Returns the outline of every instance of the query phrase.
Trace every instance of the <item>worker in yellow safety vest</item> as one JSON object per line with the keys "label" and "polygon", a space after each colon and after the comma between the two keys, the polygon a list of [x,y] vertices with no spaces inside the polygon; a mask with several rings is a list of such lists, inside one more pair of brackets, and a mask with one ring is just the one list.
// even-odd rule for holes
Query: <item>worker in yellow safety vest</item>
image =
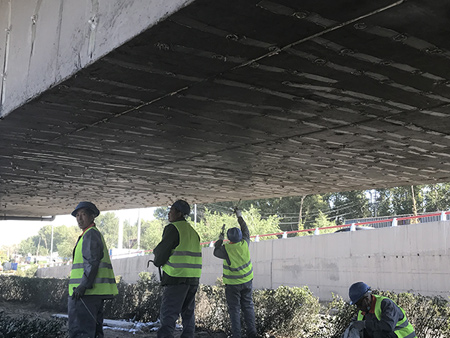
{"label": "worker in yellow safety vest", "polygon": [[232,338],[241,338],[241,318],[240,313],[242,309],[246,326],[247,337],[256,337],[257,334],[255,322],[254,307],[252,296],[253,269],[250,257],[249,245],[250,241],[250,232],[240,210],[236,208],[235,213],[237,217],[240,229],[236,227],[230,228],[227,232],[229,243],[223,243],[224,237],[224,228],[220,235],[219,240],[215,243],[214,256],[223,259],[223,281],[225,285],[225,293],[231,322]]}
{"label": "worker in yellow safety vest", "polygon": [[359,332],[361,337],[368,338],[416,338],[416,334],[412,325],[407,318],[404,310],[400,307],[391,299],[377,295],[373,295],[369,286],[363,282],[358,282],[351,285],[349,289],[350,304],[355,304],[358,310],[358,315],[356,320],[350,324],[350,328]]}
{"label": "worker in yellow safety vest", "polygon": [[169,338],[174,337],[174,332],[176,321],[181,313],[183,330],[181,336],[182,338],[193,338],[195,330],[195,297],[198,287],[201,274],[202,264],[202,255],[200,241],[200,237],[186,219],[190,213],[190,206],[185,200],[177,200],[171,207],[168,216],[169,223],[164,229],[161,242],[156,247],[153,251],[154,255],[154,265],[162,268],[161,284],[163,289],[160,312],[160,318],[161,326],[157,332],[157,337],[162,338]]}
{"label": "worker in yellow safety vest", "polygon": [[73,252],[73,262],[69,282],[68,316],[69,336],[71,338],[93,337],[98,338],[103,338],[103,308],[105,299],[113,298],[118,292],[114,274],[107,247],[103,237],[95,225],[94,220],[100,213],[97,207],[92,202],[80,202],[71,214],[77,219],[78,225],[82,232],[79,237]]}

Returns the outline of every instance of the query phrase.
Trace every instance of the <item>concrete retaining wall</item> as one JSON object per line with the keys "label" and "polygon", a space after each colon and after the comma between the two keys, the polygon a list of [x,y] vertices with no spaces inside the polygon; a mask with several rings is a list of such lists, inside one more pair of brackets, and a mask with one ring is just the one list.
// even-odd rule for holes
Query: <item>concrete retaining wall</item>
{"label": "concrete retaining wall", "polygon": [[[276,288],[281,285],[292,286],[308,286],[316,296],[323,300],[330,300],[333,292],[347,299],[349,285],[356,281],[364,281],[374,288],[399,292],[407,291],[424,295],[440,295],[447,298],[450,294],[450,229],[450,222],[446,221],[378,229],[367,231],[347,232],[264,241],[251,244],[250,248],[254,271],[254,287],[259,288]],[[157,272],[153,265],[147,270],[147,260],[154,259],[152,255],[129,258],[113,259],[113,264],[116,275],[121,275],[126,282],[131,283],[137,281],[139,271]],[[203,267],[201,283],[212,285],[221,275],[221,261],[213,256],[213,248],[203,248]],[[65,277],[69,274],[70,266],[38,269],[38,277]]]}

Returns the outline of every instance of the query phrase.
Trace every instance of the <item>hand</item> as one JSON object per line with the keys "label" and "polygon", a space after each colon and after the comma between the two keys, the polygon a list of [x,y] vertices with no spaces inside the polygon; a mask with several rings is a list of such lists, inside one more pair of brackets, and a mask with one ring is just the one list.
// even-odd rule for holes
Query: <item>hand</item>
{"label": "hand", "polygon": [[353,321],[351,324],[351,326],[359,331],[362,331],[365,327],[365,321]]}
{"label": "hand", "polygon": [[236,208],[235,207],[234,211],[237,217],[242,217],[242,211],[240,209]]}
{"label": "hand", "polygon": [[85,286],[79,285],[78,287],[73,289],[72,299],[77,300],[79,300],[85,294],[86,288]]}

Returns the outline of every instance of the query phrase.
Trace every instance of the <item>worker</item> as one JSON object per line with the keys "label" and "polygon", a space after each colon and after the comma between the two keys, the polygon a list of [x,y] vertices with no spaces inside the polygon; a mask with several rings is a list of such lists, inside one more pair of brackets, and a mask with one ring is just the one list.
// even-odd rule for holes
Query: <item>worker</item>
{"label": "worker", "polygon": [[157,333],[157,337],[164,337],[162,338],[174,337],[174,331],[176,322],[181,313],[183,330],[181,336],[183,338],[193,338],[195,330],[195,296],[198,288],[202,265],[202,255],[199,235],[187,221],[186,218],[190,213],[190,206],[185,200],[177,200],[171,207],[168,216],[169,224],[164,228],[162,239],[153,251],[154,255],[154,265],[158,267],[162,267],[163,272],[161,278],[161,283],[163,290],[160,312],[160,319],[161,325]]}
{"label": "worker", "polygon": [[356,329],[362,334],[361,337],[368,338],[415,338],[416,336],[413,326],[408,321],[404,310],[400,307],[391,299],[377,295],[373,295],[369,286],[363,282],[358,282],[350,285],[349,292],[350,304],[355,304],[358,310],[357,320],[351,323],[351,327]]}
{"label": "worker", "polygon": [[68,316],[69,338],[82,338],[86,337],[103,338],[103,312],[104,300],[113,298],[118,292],[114,274],[107,247],[102,235],[95,225],[94,220],[100,213],[97,207],[92,202],[80,202],[71,214],[76,218],[78,225],[82,232],[73,251],[73,263],[70,275],[69,283]]}
{"label": "worker", "polygon": [[247,337],[256,337],[257,335],[255,323],[254,306],[252,298],[252,292],[253,270],[249,252],[250,234],[247,225],[242,216],[242,211],[236,208],[235,212],[241,229],[236,227],[230,228],[227,232],[229,243],[223,244],[224,236],[224,227],[218,241],[215,243],[214,256],[223,259],[223,281],[225,285],[225,293],[231,322],[232,338],[241,338],[241,318],[240,313],[242,309],[246,326]]}

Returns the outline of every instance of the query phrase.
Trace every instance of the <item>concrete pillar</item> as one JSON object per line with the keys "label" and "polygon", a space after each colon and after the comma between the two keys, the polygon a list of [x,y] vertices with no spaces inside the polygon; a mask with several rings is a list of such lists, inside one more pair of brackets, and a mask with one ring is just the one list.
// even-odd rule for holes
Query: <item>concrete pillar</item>
{"label": "concrete pillar", "polygon": [[392,223],[392,227],[396,227],[398,225],[397,222],[397,218],[393,218]]}

